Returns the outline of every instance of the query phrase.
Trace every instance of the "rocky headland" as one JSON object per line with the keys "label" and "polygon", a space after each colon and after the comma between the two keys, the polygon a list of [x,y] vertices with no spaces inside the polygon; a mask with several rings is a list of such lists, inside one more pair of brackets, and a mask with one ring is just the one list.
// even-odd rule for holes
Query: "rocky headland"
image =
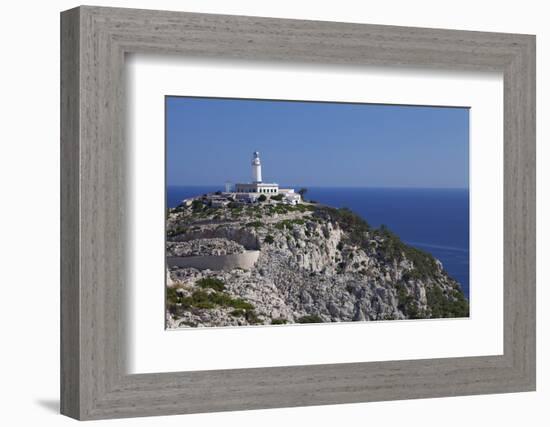
{"label": "rocky headland", "polygon": [[455,317],[469,317],[469,305],[458,283],[447,274],[440,262],[428,253],[405,244],[386,227],[374,228],[348,209],[339,209],[312,203],[289,205],[267,198],[255,204],[232,203],[219,207],[210,207],[207,198],[195,198],[191,204],[183,204],[167,211],[167,257],[195,257],[244,256],[248,253],[260,253],[250,269],[228,268],[217,270],[170,266],[167,272],[166,312],[168,328],[363,321]]}

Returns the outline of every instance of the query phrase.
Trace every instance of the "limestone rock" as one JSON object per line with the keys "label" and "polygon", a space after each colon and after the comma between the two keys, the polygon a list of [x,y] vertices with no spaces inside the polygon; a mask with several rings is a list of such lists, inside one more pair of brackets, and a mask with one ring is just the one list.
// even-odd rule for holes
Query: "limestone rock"
{"label": "limestone rock", "polygon": [[[251,270],[215,271],[173,267],[167,273],[167,285],[178,292],[167,302],[167,324],[169,328],[249,325],[279,323],[294,323],[310,320],[330,322],[369,321],[441,316],[467,315],[467,304],[457,283],[445,271],[440,261],[399,241],[397,237],[384,230],[371,229],[362,221],[348,212],[320,206],[281,207],[260,204],[253,206],[210,208],[198,213],[189,209],[180,209],[169,212],[167,226],[168,235],[167,254],[173,256],[207,255],[239,253],[251,249],[260,250],[259,258]],[[223,283],[223,289],[209,288],[207,278]]]}

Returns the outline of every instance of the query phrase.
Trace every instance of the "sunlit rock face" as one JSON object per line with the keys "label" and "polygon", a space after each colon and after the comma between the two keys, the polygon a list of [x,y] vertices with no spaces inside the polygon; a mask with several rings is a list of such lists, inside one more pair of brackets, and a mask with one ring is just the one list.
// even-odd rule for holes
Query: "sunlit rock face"
{"label": "sunlit rock face", "polygon": [[306,203],[290,206],[268,199],[254,205],[234,203],[216,208],[206,205],[182,206],[169,210],[167,221],[167,256],[211,256],[259,251],[259,256],[250,269],[215,270],[191,268],[169,267],[167,283],[168,287],[166,308],[167,324],[169,328],[274,324],[368,321],[469,316],[469,306],[457,282],[446,273],[441,263],[428,254],[401,242],[399,238],[388,230],[370,228],[366,222],[348,210]]}

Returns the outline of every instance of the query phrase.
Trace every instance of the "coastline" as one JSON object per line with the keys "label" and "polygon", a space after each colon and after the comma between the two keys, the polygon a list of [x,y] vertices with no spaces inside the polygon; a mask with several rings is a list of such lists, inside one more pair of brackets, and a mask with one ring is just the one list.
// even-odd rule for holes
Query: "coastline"
{"label": "coastline", "polygon": [[[428,252],[441,261],[450,275],[458,281],[467,299],[469,299],[469,205],[467,189],[369,188],[354,187],[308,187],[307,198],[329,206],[340,207],[348,207],[375,228],[384,224],[397,234],[405,243]],[[167,207],[174,207],[184,198],[220,190],[220,186],[168,186],[166,190]]]}

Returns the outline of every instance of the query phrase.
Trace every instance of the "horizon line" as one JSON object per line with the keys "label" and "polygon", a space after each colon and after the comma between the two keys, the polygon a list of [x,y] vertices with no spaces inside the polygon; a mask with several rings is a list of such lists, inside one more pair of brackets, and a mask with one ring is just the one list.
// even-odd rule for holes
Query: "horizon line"
{"label": "horizon line", "polygon": [[[312,185],[302,184],[297,186],[291,185],[280,185],[279,183],[279,187],[284,188],[288,187],[303,188],[332,188],[336,189],[341,188],[369,189],[423,189],[456,190],[469,190],[469,187],[437,187],[415,186],[368,186],[346,185],[340,185],[336,186],[332,185]],[[190,185],[186,184],[166,184],[166,187],[217,187],[224,188],[224,184],[194,184]]]}

